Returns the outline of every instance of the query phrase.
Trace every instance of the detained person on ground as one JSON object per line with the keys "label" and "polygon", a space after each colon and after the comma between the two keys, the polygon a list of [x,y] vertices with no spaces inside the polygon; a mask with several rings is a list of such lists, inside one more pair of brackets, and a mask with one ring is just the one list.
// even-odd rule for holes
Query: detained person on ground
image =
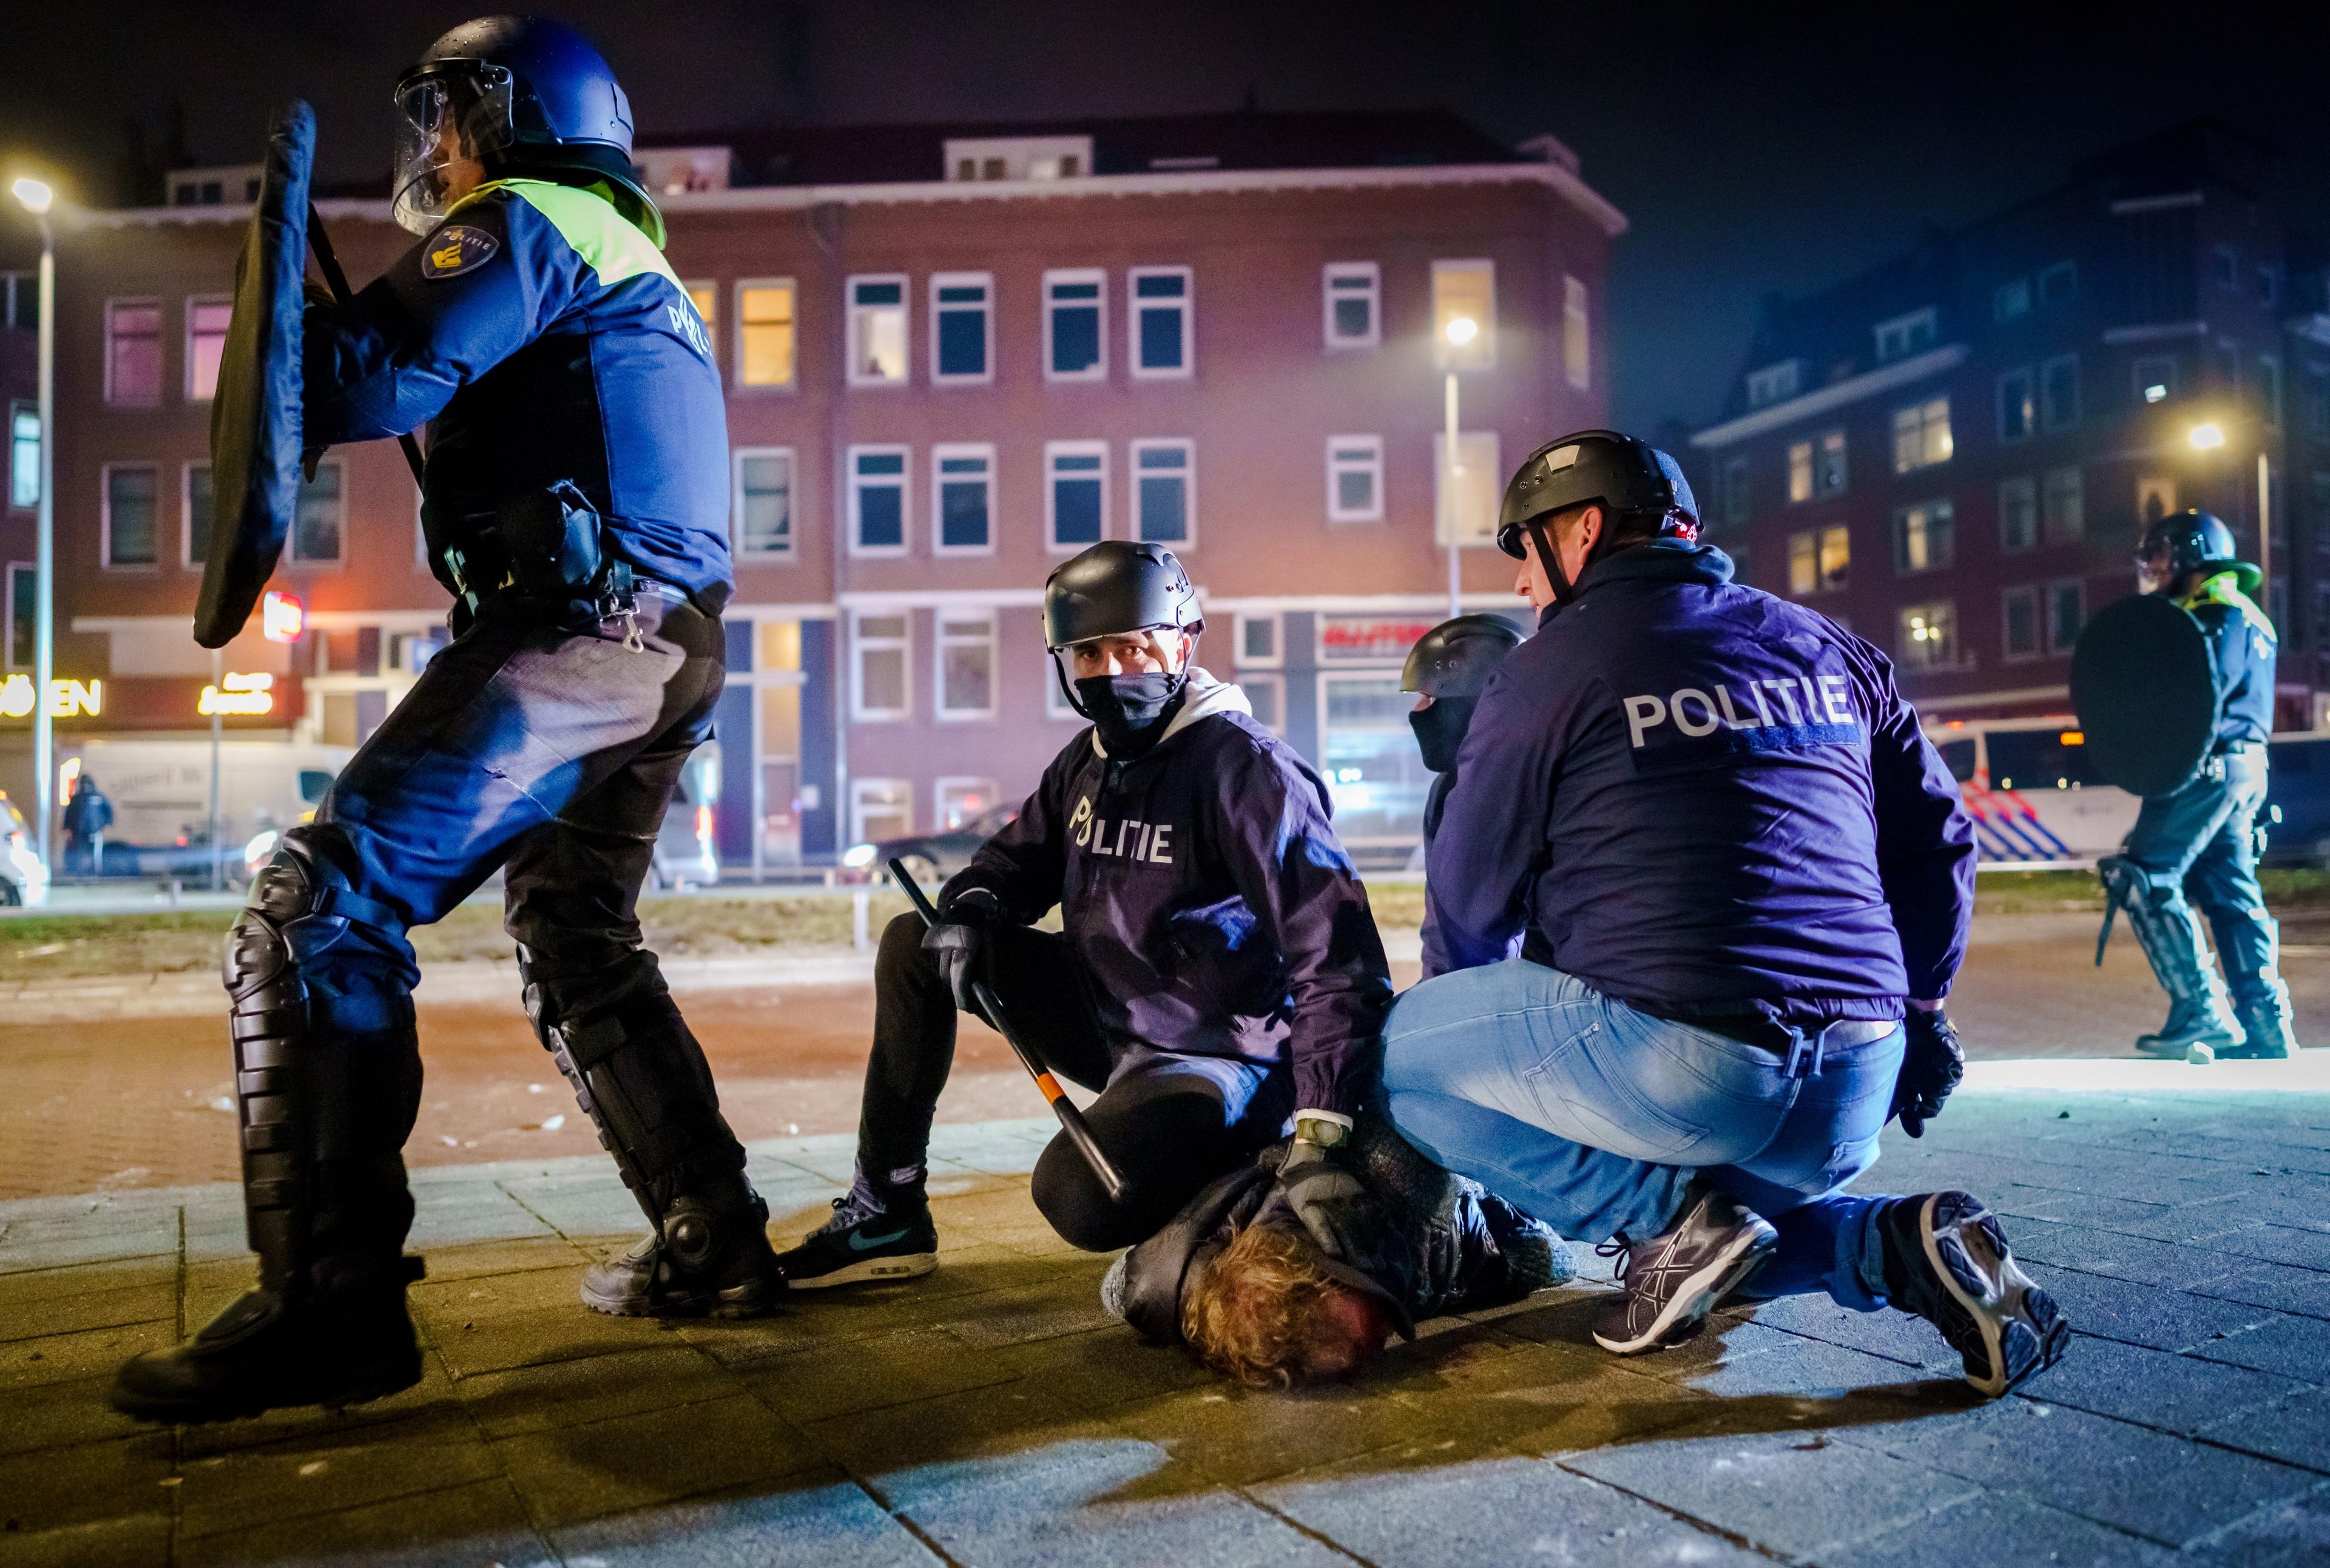
{"label": "detained person on ground", "polygon": [[1851,1196],[1842,1190],[1873,1163],[1890,1115],[1915,1137],[1958,1080],[1962,1059],[1942,1003],[1965,950],[1975,852],[1958,793],[1878,650],[1816,613],[1734,582],[1729,557],[1699,541],[1694,503],[1674,461],[1631,436],[1594,430],[1550,442],[1526,460],[1505,494],[1498,543],[1523,564],[1517,588],[1539,612],[1539,630],[1501,664],[1480,697],[1431,850],[1426,891],[1438,951],[1427,978],[1396,1003],[1385,1026],[1384,1088],[1393,1124],[1425,1154],[1578,1240],[1607,1240],[1623,1289],[1594,1328],[1596,1342],[1621,1354],[1654,1350],[1691,1334],[1722,1300],[1821,1291],[1861,1311],[1895,1307],[1931,1320],[1963,1356],[1968,1382],[1994,1397],[2062,1354],[2069,1326],[2015,1265],[1998,1221],[1967,1193]]}
{"label": "detained person on ground", "polygon": [[[1303,1160],[1336,1175],[1331,1152],[1359,1112],[1391,984],[1365,893],[1332,827],[1328,790],[1307,764],[1253,718],[1243,694],[1196,664],[1202,617],[1180,563],[1157,545],[1106,541],[1066,562],[1046,584],[1045,626],[1058,679],[1075,708],[1093,721],[1055,757],[1017,817],[942,889],[933,927],[904,915],[885,930],[876,957],[874,1041],[864,1094],[855,1181],[829,1223],[779,1259],[794,1289],[914,1277],[935,1267],[938,1238],[926,1198],[929,1128],[952,1060],[958,1011],[972,1009],[974,984],[986,982],[1015,1034],[1055,1073],[1097,1093],[1085,1119],[1127,1184],[1113,1199],[1063,1134],[1037,1159],[1030,1187],[1037,1205],[1061,1237],[1089,1251],[1123,1248],[1151,1235],[1203,1187],[1283,1137],[1298,1117]],[[1063,911],[1060,935],[1030,928],[1056,904]]]}

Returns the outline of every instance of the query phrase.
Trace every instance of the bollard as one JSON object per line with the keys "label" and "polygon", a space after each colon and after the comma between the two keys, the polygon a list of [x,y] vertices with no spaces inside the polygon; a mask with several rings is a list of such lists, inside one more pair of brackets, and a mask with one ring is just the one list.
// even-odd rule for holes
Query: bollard
{"label": "bollard", "polygon": [[168,883],[168,906],[174,910],[179,908],[182,890],[182,883],[180,879],[173,877]]}
{"label": "bollard", "polygon": [[869,918],[870,891],[860,888],[853,893],[852,904],[853,922],[853,945],[856,950],[862,952],[869,947]]}

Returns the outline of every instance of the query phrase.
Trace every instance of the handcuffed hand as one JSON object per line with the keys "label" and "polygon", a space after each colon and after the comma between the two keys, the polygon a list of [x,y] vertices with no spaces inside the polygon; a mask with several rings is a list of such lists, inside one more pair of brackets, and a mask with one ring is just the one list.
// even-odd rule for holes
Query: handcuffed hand
{"label": "handcuffed hand", "polygon": [[1907,1045],[1892,1102],[1891,1112],[1899,1117],[1903,1131],[1913,1138],[1921,1137],[1927,1122],[1938,1115],[1964,1075],[1964,1056],[1956,1031],[1940,1007],[1928,1011],[1911,1007],[1906,1020]]}
{"label": "handcuffed hand", "polygon": [[1001,920],[1000,903],[990,890],[975,887],[943,901],[937,922],[925,933],[922,947],[933,956],[960,1010],[978,1013],[973,985],[986,976],[992,930]]}

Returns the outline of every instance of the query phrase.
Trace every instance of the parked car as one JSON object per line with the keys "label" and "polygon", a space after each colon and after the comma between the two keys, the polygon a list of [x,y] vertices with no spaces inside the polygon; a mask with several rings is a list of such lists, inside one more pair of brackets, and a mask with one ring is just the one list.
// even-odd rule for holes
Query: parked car
{"label": "parked car", "polygon": [[2268,803],[2266,817],[2266,860],[2270,864],[2330,866],[2330,736],[2303,735],[2273,740],[2268,747]]}
{"label": "parked car", "polygon": [[2076,717],[2051,716],[2038,718],[1931,722],[1926,731],[1957,782],[1975,830],[1981,861],[2042,867],[2050,863],[2086,864],[2115,851],[2133,825],[2141,803],[2137,797],[2102,782],[2091,767]]}
{"label": "parked car", "polygon": [[5,792],[0,792],[0,832],[5,835],[5,852],[0,852],[0,906],[42,906],[48,901],[49,874],[33,843],[26,820]]}
{"label": "parked car", "polygon": [[889,880],[888,863],[893,859],[901,860],[916,883],[942,882],[964,868],[986,841],[1017,818],[1018,807],[999,805],[973,817],[959,827],[936,833],[902,837],[853,846],[839,860],[845,874],[873,880]]}

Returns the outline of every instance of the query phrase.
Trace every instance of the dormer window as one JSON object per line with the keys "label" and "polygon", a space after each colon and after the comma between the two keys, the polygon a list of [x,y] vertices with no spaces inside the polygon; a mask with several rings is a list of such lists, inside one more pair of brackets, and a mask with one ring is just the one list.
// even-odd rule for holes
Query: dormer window
{"label": "dormer window", "polygon": [[1802,361],[1791,358],[1751,372],[1746,377],[1750,407],[1760,407],[1795,396],[1800,389]]}
{"label": "dormer window", "polygon": [[948,138],[943,145],[943,166],[946,179],[954,182],[1065,179],[1088,176],[1093,167],[1092,138],[1087,136]]}
{"label": "dormer window", "polygon": [[1938,337],[1937,309],[1929,306],[1876,324],[1874,329],[1876,356],[1880,364],[1906,357],[1933,347]]}
{"label": "dormer window", "polygon": [[704,147],[642,148],[635,159],[645,188],[658,195],[730,189],[732,182],[733,152],[726,145]]}

